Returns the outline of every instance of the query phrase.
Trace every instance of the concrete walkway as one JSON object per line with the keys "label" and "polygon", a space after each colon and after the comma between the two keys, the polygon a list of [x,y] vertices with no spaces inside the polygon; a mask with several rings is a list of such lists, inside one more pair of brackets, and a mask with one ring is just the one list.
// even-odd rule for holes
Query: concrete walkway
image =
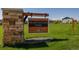
{"label": "concrete walkway", "polygon": [[45,42],[49,42],[53,40],[53,38],[49,37],[41,37],[37,38],[33,38],[27,39],[24,41],[24,43],[29,44],[38,43]]}

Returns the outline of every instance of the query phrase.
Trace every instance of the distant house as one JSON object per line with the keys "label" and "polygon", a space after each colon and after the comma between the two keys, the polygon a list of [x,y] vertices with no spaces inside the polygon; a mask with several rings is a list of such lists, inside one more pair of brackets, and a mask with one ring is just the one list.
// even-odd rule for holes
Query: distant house
{"label": "distant house", "polygon": [[62,18],[62,23],[72,23],[72,18],[68,17],[64,17],[66,18]]}

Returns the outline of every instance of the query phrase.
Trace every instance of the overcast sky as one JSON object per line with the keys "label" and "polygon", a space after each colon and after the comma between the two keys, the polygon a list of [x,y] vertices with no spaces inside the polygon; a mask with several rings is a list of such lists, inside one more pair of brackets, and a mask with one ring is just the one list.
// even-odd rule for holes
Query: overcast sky
{"label": "overcast sky", "polygon": [[[33,12],[44,13],[48,13],[49,14],[49,18],[52,19],[59,19],[65,17],[72,17],[76,19],[79,19],[79,8],[24,8],[24,12]],[[0,19],[2,19],[2,11],[0,7]]]}

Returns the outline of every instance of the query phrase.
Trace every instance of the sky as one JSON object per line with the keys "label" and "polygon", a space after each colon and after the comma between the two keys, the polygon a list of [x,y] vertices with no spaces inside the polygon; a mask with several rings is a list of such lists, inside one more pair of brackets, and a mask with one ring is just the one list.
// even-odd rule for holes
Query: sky
{"label": "sky", "polygon": [[2,10],[0,8],[0,21],[2,18]]}
{"label": "sky", "polygon": [[[24,10],[23,8],[24,12],[30,12],[43,13],[48,13],[49,15],[49,19],[53,19],[52,20],[56,19],[60,19],[64,17],[72,17],[76,19],[79,19],[79,8],[24,8]],[[2,12],[0,8],[0,19],[2,19]]]}
{"label": "sky", "polygon": [[79,19],[79,8],[42,8],[44,9],[40,8],[30,8],[28,9],[24,9],[24,11],[35,12],[39,12],[48,13],[49,14],[49,18],[54,20],[55,19],[60,19],[66,17],[72,17],[76,19]]}

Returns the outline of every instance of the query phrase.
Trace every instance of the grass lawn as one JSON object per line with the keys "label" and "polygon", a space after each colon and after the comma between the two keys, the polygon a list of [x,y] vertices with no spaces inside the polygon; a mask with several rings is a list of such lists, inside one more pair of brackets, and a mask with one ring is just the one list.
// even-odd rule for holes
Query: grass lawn
{"label": "grass lawn", "polygon": [[[71,24],[51,24],[53,23],[49,24],[49,32],[47,33],[41,33],[43,34],[39,33],[37,34],[33,33],[35,34],[31,33],[28,33],[28,28],[26,23],[24,26],[24,38],[27,39],[25,38],[38,37],[50,37],[55,38],[55,41],[49,42],[46,43],[47,46],[43,47],[37,47],[35,48],[29,47],[28,50],[71,50],[75,49],[78,50],[79,48],[79,24],[76,24],[75,31],[76,32],[72,32],[72,29]],[[0,25],[0,50],[21,50],[26,48],[20,48],[6,47],[2,47],[2,43],[3,33],[2,25]]]}

